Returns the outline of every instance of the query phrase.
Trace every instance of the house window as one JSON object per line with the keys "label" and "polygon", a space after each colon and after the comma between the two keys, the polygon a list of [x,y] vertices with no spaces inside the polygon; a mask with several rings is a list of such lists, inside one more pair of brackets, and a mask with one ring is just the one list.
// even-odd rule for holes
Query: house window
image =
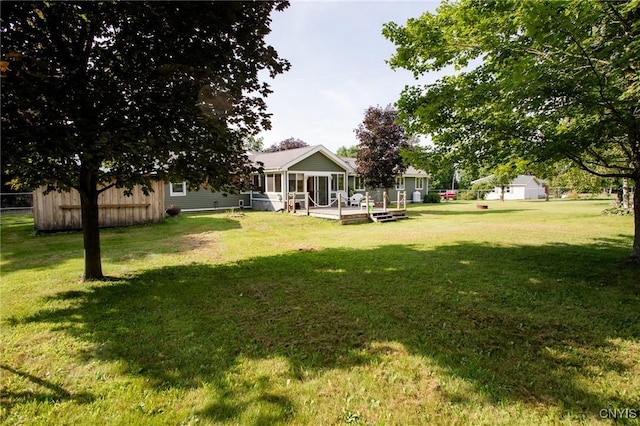
{"label": "house window", "polygon": [[356,176],[355,179],[355,190],[364,190],[365,188],[365,182],[363,177],[361,176]]}
{"label": "house window", "polygon": [[304,192],[304,175],[299,173],[290,173],[289,176],[289,186],[288,188],[289,192],[298,192],[300,193]]}
{"label": "house window", "polygon": [[186,182],[172,182],[174,183],[170,183],[170,196],[185,196],[187,195],[187,191]]}
{"label": "house window", "polygon": [[331,190],[334,191],[340,191],[344,190],[344,175],[342,174],[332,174],[331,186]]}
{"label": "house window", "polygon": [[282,192],[282,174],[276,174],[275,177],[275,185],[274,192]]}
{"label": "house window", "polygon": [[422,177],[417,177],[415,181],[415,189],[422,190],[424,187],[424,178]]}
{"label": "house window", "polygon": [[254,189],[261,192],[264,192],[264,186],[263,179],[262,175],[256,174],[257,175],[253,175],[253,181],[252,181]]}
{"label": "house window", "polygon": [[280,174],[267,174],[266,177],[266,192],[281,192],[282,188],[282,175]]}
{"label": "house window", "polygon": [[398,190],[404,190],[405,188],[405,178],[403,177],[396,177],[396,182],[395,189]]}

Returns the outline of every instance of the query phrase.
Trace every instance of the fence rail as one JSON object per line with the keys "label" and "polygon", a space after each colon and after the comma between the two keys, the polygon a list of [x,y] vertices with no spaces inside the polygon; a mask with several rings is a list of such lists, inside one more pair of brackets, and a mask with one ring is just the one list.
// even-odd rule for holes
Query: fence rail
{"label": "fence rail", "polygon": [[31,212],[33,205],[33,194],[30,192],[26,193],[0,193],[0,211],[4,214],[14,212],[18,213],[25,212]]}

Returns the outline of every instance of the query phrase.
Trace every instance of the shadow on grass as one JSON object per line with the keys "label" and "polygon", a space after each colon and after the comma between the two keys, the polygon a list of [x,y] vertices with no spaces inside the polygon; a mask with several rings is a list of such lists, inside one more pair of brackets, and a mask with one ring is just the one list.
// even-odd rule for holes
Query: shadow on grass
{"label": "shadow on grass", "polygon": [[58,402],[72,400],[82,404],[94,402],[95,398],[92,394],[86,393],[77,393],[73,394],[62,387],[51,382],[33,375],[13,368],[9,366],[0,364],[0,370],[4,370],[3,374],[12,374],[46,390],[39,392],[29,390],[22,392],[11,392],[3,389],[0,395],[0,404],[7,410],[11,410],[12,406],[21,401]]}
{"label": "shadow on grass", "polygon": [[[615,339],[640,340],[638,302],[640,298],[636,267],[621,264],[627,248],[612,241],[595,246],[553,245],[509,248],[467,243],[424,251],[411,246],[391,245],[368,250],[329,249],[318,251],[300,251],[220,266],[194,264],[147,271],[120,283],[93,287],[86,292],[61,293],[54,297],[73,301],[73,308],[42,312],[14,322],[48,323],[92,344],[98,349],[85,357],[124,362],[130,375],[143,375],[155,388],[197,388],[207,382],[215,391],[201,415],[217,421],[236,419],[252,405],[267,404],[276,408],[265,422],[285,421],[296,413],[292,400],[275,392],[269,376],[243,386],[232,386],[229,379],[242,359],[263,360],[281,357],[287,360],[290,380],[302,380],[306,374],[334,368],[346,369],[375,361],[380,354],[370,348],[373,342],[399,342],[412,354],[432,359],[449,375],[471,382],[475,392],[497,402],[519,401],[526,404],[559,407],[563,413],[597,417],[600,408],[632,406],[637,395],[609,394],[584,386],[584,378],[597,374],[626,374],[636,362],[618,359]],[[465,405],[466,395],[450,394],[445,396],[452,403]]]}
{"label": "shadow on grass", "polygon": [[[240,220],[226,217],[222,213],[214,214],[207,212],[208,214],[190,214],[167,218],[166,222],[159,224],[137,225],[122,227],[101,229],[101,248],[103,261],[112,260],[119,261],[143,257],[147,255],[168,252],[196,250],[204,243],[203,236],[209,233],[222,232],[241,228]],[[82,231],[70,231],[35,234],[33,230],[33,218],[30,225],[23,223],[2,228],[2,246],[3,274],[23,270],[49,270],[62,263],[72,260],[81,260],[83,255]],[[189,234],[184,233],[185,225],[189,227]],[[140,241],[148,241],[151,243],[142,245]],[[125,250],[128,245],[132,250]]]}

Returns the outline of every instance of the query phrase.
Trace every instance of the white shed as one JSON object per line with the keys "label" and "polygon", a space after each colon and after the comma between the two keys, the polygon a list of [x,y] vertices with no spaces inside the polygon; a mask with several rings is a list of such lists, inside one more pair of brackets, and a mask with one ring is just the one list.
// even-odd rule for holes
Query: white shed
{"label": "white shed", "polygon": [[[542,199],[546,199],[546,184],[543,180],[539,179],[532,175],[520,175],[505,186],[504,200],[519,200]],[[497,186],[493,188],[493,190],[485,195],[485,200],[499,200],[501,193],[501,187]],[[470,182],[473,184],[492,181],[493,175]]]}

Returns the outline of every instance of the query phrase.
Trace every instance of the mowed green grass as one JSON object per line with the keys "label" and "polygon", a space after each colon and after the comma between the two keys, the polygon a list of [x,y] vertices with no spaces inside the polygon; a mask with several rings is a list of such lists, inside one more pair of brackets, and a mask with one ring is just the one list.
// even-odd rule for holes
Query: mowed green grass
{"label": "mowed green grass", "polygon": [[80,425],[294,424],[298,425],[353,424],[379,425],[460,424],[612,424],[637,424],[640,412],[640,269],[624,262],[632,244],[633,217],[602,216],[608,200],[488,202],[489,210],[476,210],[474,201],[411,205],[408,221],[342,226],[330,221],[270,212],[182,214],[161,224],[102,230],[104,282],[82,283],[82,236],[78,233],[35,235],[30,219],[2,217],[0,312],[0,414],[3,424]]}

